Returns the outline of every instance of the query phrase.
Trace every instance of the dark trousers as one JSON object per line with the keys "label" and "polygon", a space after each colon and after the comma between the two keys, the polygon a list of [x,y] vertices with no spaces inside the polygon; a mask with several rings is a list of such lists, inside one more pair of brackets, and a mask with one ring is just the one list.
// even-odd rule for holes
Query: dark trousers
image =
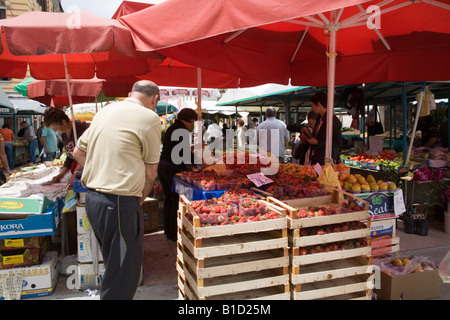
{"label": "dark trousers", "polygon": [[164,233],[169,240],[177,241],[177,213],[179,202],[179,195],[172,191],[173,182],[173,178],[177,173],[182,172],[178,168],[164,161],[160,161],[158,168],[158,175],[161,185],[163,189],[164,197]]}
{"label": "dark trousers", "polygon": [[85,207],[87,216],[96,237],[99,243],[103,257],[105,268],[105,272],[102,280],[100,294],[100,299],[105,300],[132,300],[140,280],[143,255],[143,229],[144,223],[142,210],[137,197],[115,195],[100,193],[93,190],[87,190]]}

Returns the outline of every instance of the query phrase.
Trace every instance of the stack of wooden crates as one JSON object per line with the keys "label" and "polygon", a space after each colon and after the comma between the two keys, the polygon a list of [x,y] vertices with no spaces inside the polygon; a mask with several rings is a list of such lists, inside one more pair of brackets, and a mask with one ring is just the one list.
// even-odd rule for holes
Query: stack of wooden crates
{"label": "stack of wooden crates", "polygon": [[[288,270],[289,262],[286,211],[269,203],[265,204],[278,213],[279,219],[220,226],[200,227],[200,222],[188,199],[180,195],[180,205],[178,215],[178,253],[177,266],[179,273],[179,298],[193,300],[280,299],[288,300],[290,296],[289,287],[289,274]],[[194,217],[192,223],[187,219],[185,213],[190,209]]]}
{"label": "stack of wooden crates", "polygon": [[[302,300],[325,299],[371,299],[371,290],[373,286],[373,273],[370,240],[370,225],[368,203],[364,201],[365,206],[363,210],[328,216],[301,218],[296,217],[298,209],[316,205],[330,205],[337,207],[343,199],[343,191],[335,190],[330,195],[313,198],[297,199],[283,202],[271,197],[264,202],[280,213],[280,219],[221,226],[201,227],[193,212],[194,218],[192,224],[186,217],[186,211],[190,210],[189,201],[181,195],[178,216],[178,253],[177,266],[179,278],[179,298],[188,300],[207,299],[283,299]],[[302,248],[333,243],[349,241],[363,238],[366,242],[364,246],[311,254],[302,254]],[[360,223],[359,229],[324,234],[304,236],[303,229],[331,225],[337,225],[350,222]],[[346,197],[355,197],[347,193]],[[365,221],[362,228],[360,222]]]}

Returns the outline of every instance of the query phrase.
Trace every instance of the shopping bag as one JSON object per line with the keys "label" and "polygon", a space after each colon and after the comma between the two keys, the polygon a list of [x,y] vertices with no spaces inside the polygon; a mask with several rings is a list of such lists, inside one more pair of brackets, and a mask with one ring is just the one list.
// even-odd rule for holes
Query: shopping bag
{"label": "shopping bag", "polygon": [[384,129],[382,124],[380,123],[382,122],[375,122],[373,125],[368,127],[368,135],[371,136],[384,133]]}

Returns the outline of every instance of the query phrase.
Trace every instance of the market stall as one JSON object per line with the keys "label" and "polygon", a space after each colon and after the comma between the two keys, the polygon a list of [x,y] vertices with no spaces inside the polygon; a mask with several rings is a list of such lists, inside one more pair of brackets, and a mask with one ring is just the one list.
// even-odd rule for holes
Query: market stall
{"label": "market stall", "polygon": [[[15,172],[8,182],[0,186],[0,299],[20,299],[52,294],[56,287],[58,277],[59,251],[64,255],[64,236],[65,224],[64,213],[70,202],[66,202],[66,195],[72,191],[67,189],[67,181],[55,184],[46,184],[51,178],[59,172],[60,161],[55,161],[52,166],[41,165],[30,167],[24,167],[19,171]],[[57,234],[57,230],[61,230],[61,250],[55,248],[54,236]]]}

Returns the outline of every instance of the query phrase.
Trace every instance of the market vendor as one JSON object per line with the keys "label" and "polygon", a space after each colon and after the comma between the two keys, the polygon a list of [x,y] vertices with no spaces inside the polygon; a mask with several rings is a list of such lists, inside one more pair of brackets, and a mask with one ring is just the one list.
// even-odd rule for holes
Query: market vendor
{"label": "market vendor", "polygon": [[313,110],[310,110],[307,114],[307,125],[299,124],[291,124],[287,126],[287,129],[292,132],[296,132],[300,133],[299,139],[299,143],[293,149],[293,160],[297,161],[298,164],[305,165],[309,164],[310,145],[307,140],[312,137],[313,130],[315,126],[316,122],[317,116]]}
{"label": "market vendor", "polygon": [[[318,163],[324,166],[325,162],[326,136],[327,118],[327,95],[323,92],[318,92],[311,97],[312,109],[318,116],[311,138],[304,138],[311,145],[310,164],[314,165]],[[342,124],[335,114],[333,114],[332,151],[332,159],[337,163],[339,162],[340,152],[343,143],[343,139],[341,131]]]}
{"label": "market vendor", "polygon": [[24,121],[19,125],[24,129],[23,138],[26,142],[27,142],[29,150],[30,156],[30,163],[35,164],[36,162],[36,149],[37,143],[36,134],[33,128],[25,121]]}
{"label": "market vendor", "polygon": [[[167,239],[177,241],[177,214],[179,199],[179,195],[172,191],[173,179],[177,173],[188,170],[190,165],[194,164],[194,155],[191,150],[190,141],[186,139],[189,134],[193,130],[195,121],[199,117],[194,109],[185,108],[178,113],[176,121],[168,128],[164,136],[163,145],[158,168],[158,176],[162,186],[164,194],[164,228]],[[186,148],[181,148],[180,142],[186,144]],[[188,147],[190,151],[189,155],[184,154]]]}
{"label": "market vendor", "polygon": [[[73,132],[73,126],[72,122],[62,109],[51,107],[44,112],[44,122],[46,126],[61,134],[62,139],[67,157],[58,175],[52,178],[51,182],[56,183],[60,181],[69,171],[73,174],[71,181],[73,181],[74,176],[74,172],[80,168],[73,157],[73,151],[76,145],[76,144]],[[77,121],[76,120],[75,125],[77,137],[80,137],[89,126],[85,123]]]}
{"label": "market vendor", "polygon": [[441,140],[441,136],[439,131],[438,126],[430,114],[426,116],[420,117],[419,118],[417,126],[417,129],[421,131],[421,139],[420,146],[427,148],[439,147],[442,146]]}

